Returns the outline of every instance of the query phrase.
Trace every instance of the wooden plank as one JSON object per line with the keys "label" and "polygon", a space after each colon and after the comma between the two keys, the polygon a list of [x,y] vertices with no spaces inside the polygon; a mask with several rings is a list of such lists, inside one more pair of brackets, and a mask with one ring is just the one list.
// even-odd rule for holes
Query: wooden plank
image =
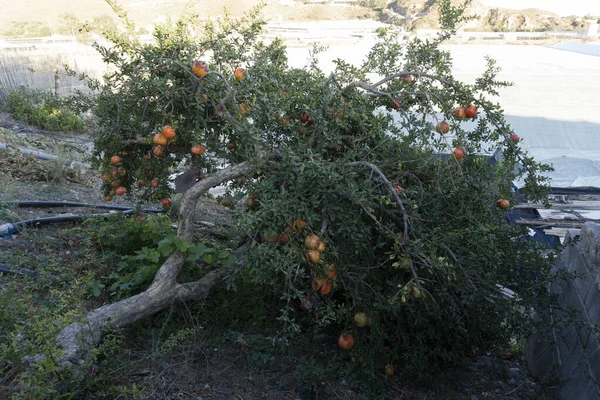
{"label": "wooden plank", "polygon": [[580,229],[564,228],[553,228],[549,229],[543,231],[547,235],[551,235],[558,236],[562,238],[564,238],[568,232],[570,232],[574,235],[578,235],[580,233]]}

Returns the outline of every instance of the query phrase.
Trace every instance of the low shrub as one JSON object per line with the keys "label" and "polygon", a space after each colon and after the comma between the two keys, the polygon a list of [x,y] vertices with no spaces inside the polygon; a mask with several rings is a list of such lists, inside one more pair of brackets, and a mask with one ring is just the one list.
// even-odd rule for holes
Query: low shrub
{"label": "low shrub", "polygon": [[14,118],[28,123],[43,129],[48,130],[66,132],[80,131],[84,129],[86,125],[82,117],[78,115],[68,107],[67,101],[57,97],[51,93],[27,89],[10,92],[2,105],[2,110],[11,113]]}

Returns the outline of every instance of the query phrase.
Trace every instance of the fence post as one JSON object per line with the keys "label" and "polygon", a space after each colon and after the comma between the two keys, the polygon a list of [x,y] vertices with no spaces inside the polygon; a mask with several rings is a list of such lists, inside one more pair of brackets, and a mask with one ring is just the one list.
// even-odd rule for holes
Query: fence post
{"label": "fence post", "polygon": [[60,94],[60,88],[59,90],[60,82],[60,77],[58,69],[57,68],[54,72],[54,84],[55,82],[54,89],[54,93],[57,98]]}

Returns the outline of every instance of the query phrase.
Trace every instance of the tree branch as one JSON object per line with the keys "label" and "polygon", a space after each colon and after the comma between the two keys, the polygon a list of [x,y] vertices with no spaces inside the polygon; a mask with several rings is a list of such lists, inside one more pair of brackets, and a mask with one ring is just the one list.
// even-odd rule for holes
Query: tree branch
{"label": "tree branch", "polygon": [[254,171],[258,168],[256,165],[245,162],[230,166],[206,177],[206,178],[198,182],[185,193],[182,198],[179,213],[179,220],[178,237],[191,241],[193,238],[193,212],[200,197],[206,193],[210,189],[222,183],[250,173]]}
{"label": "tree branch", "polygon": [[361,166],[365,166],[369,168],[379,176],[393,196],[400,208],[402,213],[404,225],[403,229],[404,233],[404,239],[407,243],[409,239],[408,234],[409,219],[405,208],[398,194],[395,189],[393,189],[392,185],[387,178],[379,168],[375,165],[371,163],[364,161],[359,161],[355,162],[350,162],[343,165],[351,167]]}

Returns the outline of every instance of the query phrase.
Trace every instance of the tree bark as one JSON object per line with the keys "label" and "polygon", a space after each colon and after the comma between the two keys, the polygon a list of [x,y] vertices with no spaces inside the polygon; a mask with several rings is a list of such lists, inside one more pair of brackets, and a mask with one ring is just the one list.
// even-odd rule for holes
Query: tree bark
{"label": "tree bark", "polygon": [[[214,287],[227,275],[226,269],[218,269],[209,272],[197,281],[183,284],[176,283],[177,278],[186,260],[186,255],[180,252],[175,252],[169,257],[157,272],[153,281],[149,288],[143,292],[115,303],[102,306],[88,313],[82,321],[73,323],[64,328],[56,337],[57,345],[63,352],[60,358],[61,363],[70,365],[80,363],[89,349],[99,343],[104,329],[112,329],[132,323],[166,308],[178,301],[204,300]],[[181,201],[177,236],[189,241],[193,241],[194,229],[193,217],[197,202],[209,189],[222,183],[252,172],[256,169],[255,165],[245,162],[222,169],[203,180],[198,182],[185,193]],[[26,357],[24,361],[30,363],[39,362],[44,356],[37,355]]]}

